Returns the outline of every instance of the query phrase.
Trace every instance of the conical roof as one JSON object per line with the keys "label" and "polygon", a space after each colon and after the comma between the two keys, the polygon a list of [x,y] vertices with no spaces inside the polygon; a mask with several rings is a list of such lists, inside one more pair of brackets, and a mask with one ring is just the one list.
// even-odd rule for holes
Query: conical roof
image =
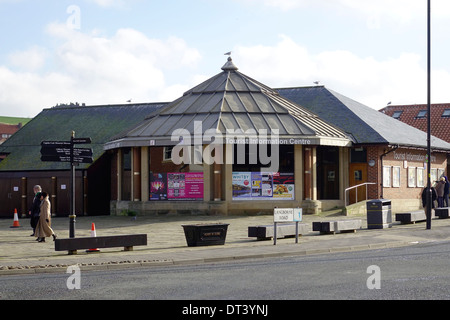
{"label": "conical roof", "polygon": [[[291,138],[310,139],[315,144],[349,145],[351,142],[347,134],[340,129],[326,122],[310,111],[280,96],[278,92],[263,84],[239,72],[230,57],[222,68],[223,71],[186,92],[178,99],[168,104],[148,117],[139,125],[105,145],[105,150],[125,146],[137,146],[152,145],[173,145],[178,143],[170,140],[172,133],[177,129],[185,129],[192,135],[199,130],[197,121],[201,122],[202,133],[211,129],[218,131],[224,135],[230,132],[249,132],[253,129],[257,134],[265,129],[268,135],[278,129],[279,138]],[[193,128],[195,122],[198,128]]]}

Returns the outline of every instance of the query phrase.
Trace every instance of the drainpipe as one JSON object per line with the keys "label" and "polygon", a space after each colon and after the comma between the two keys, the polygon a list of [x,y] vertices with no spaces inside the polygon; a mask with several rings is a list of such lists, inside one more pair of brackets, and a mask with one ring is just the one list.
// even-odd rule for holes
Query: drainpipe
{"label": "drainpipe", "polygon": [[396,145],[391,149],[387,151],[380,156],[381,170],[381,180],[380,184],[381,188],[381,194],[380,198],[383,199],[383,190],[384,190],[383,186],[384,176],[383,161],[383,157],[384,157],[388,154],[398,149],[399,147],[399,145]]}

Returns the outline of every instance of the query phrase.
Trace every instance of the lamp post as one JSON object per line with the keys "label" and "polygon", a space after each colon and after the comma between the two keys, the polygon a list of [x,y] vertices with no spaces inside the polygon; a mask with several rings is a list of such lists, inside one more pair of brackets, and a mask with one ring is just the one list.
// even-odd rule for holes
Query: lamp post
{"label": "lamp post", "polygon": [[431,219],[432,201],[431,178],[431,4],[431,0],[428,0],[427,17],[427,79],[427,143],[427,182],[426,205],[426,214],[427,218],[426,223],[426,229],[431,229]]}

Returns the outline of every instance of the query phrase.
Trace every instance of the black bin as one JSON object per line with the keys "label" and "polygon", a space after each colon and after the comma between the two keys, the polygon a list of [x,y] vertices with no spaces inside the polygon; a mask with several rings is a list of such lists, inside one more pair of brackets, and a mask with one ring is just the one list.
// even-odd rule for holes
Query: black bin
{"label": "black bin", "polygon": [[182,226],[184,230],[185,235],[187,244],[189,247],[198,246],[221,245],[224,245],[226,238],[227,230],[229,224],[222,224],[207,224],[185,225]]}
{"label": "black bin", "polygon": [[377,199],[375,200],[371,200],[367,201],[367,219],[368,229],[377,229],[392,228],[392,219],[391,200],[381,199]]}

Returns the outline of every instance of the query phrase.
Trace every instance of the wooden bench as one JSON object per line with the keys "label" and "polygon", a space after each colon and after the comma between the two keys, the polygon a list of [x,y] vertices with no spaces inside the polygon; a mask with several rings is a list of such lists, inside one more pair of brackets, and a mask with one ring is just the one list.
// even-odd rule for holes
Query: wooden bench
{"label": "wooden bench", "polygon": [[132,251],[134,246],[143,245],[147,245],[147,234],[134,234],[132,235],[102,236],[96,237],[91,237],[69,238],[61,239],[57,238],[55,241],[55,251],[65,251],[67,250],[69,254],[76,254],[78,249],[108,248],[117,247],[124,247],[124,251]]}
{"label": "wooden bench", "polygon": [[[398,213],[396,215],[396,221],[402,222],[400,223],[402,224],[414,224],[417,222],[427,221],[427,218],[424,210],[417,210],[417,211]],[[432,210],[432,219],[435,217],[434,212],[434,210]]]}
{"label": "wooden bench", "polygon": [[435,208],[435,216],[440,218],[441,219],[446,219],[450,218],[450,208],[446,207],[442,207],[444,208]]}
{"label": "wooden bench", "polygon": [[362,219],[353,219],[351,220],[345,220],[329,221],[313,222],[313,231],[318,231],[322,234],[330,234],[350,232],[356,232],[356,230],[362,228]]}
{"label": "wooden bench", "polygon": [[[260,226],[248,226],[248,237],[255,237],[259,240],[269,240],[273,238],[274,234],[274,225],[264,225]],[[296,223],[286,224],[281,224],[277,223],[277,238],[281,238],[296,237]],[[307,224],[299,223],[298,226],[298,234],[301,235],[309,232]]]}

